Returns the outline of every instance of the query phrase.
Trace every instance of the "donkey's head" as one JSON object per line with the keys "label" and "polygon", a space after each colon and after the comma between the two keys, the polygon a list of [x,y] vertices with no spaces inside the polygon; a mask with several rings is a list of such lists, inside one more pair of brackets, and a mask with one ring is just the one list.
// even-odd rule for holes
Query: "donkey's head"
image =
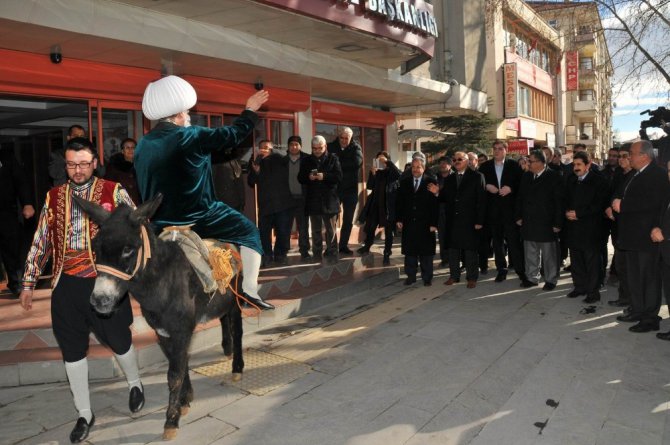
{"label": "donkey's head", "polygon": [[127,292],[129,287],[129,281],[135,279],[135,275],[141,271],[151,254],[149,238],[145,224],[154,213],[162,201],[160,194],[135,209],[122,204],[111,213],[101,206],[74,196],[74,200],[100,229],[92,242],[92,247],[96,257],[96,266],[98,273],[90,300],[91,304],[97,312],[104,314],[110,313]]}

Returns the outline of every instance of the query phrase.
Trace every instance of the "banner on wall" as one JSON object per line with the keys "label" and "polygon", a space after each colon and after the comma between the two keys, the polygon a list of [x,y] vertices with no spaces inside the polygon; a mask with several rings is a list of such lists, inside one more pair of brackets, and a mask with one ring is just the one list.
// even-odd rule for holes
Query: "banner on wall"
{"label": "banner on wall", "polygon": [[507,153],[513,153],[521,155],[528,155],[530,148],[532,148],[534,144],[532,143],[535,141],[524,139],[518,140],[507,140],[508,148]]}
{"label": "banner on wall", "polygon": [[570,51],[566,53],[566,87],[567,91],[575,91],[579,89],[579,59],[577,51]]}
{"label": "banner on wall", "polygon": [[504,67],[504,114],[505,118],[513,118],[518,117],[518,88],[517,67],[516,63],[505,63]]}

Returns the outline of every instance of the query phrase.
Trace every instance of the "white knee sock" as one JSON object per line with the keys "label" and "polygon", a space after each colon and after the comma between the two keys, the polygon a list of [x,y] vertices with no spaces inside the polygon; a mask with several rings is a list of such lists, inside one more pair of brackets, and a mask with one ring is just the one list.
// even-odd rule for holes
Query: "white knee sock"
{"label": "white knee sock", "polygon": [[89,391],[88,378],[88,366],[87,359],[85,358],[75,362],[65,362],[65,369],[73,396],[75,407],[78,411],[79,417],[83,417],[90,423],[92,416]]}
{"label": "white knee sock", "polygon": [[121,355],[115,354],[115,356],[126,377],[129,389],[136,387],[141,388],[141,383],[139,373],[137,355],[136,351],[133,345],[131,344],[130,348],[125,354]]}
{"label": "white knee sock", "polygon": [[258,276],[261,264],[261,255],[254,250],[244,246],[240,246],[240,253],[243,265],[242,264],[244,278],[242,284],[242,291],[253,297],[262,300],[258,293]]}

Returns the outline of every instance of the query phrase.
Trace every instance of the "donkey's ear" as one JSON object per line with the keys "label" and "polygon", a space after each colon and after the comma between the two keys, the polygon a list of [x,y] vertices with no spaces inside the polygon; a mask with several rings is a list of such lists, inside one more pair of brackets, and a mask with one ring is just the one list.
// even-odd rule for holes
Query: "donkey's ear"
{"label": "donkey's ear", "polygon": [[131,218],[140,223],[148,221],[153,215],[162,202],[163,195],[159,193],[150,200],[143,203],[131,214]]}
{"label": "donkey's ear", "polygon": [[90,219],[94,222],[99,225],[101,225],[108,219],[112,212],[107,211],[101,206],[97,204],[81,198],[72,194],[73,201],[90,217]]}

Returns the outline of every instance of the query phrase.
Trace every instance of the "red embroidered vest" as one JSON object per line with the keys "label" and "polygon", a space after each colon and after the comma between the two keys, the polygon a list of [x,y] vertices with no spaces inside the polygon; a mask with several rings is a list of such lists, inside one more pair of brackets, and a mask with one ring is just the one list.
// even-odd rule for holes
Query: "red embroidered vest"
{"label": "red embroidered vest", "polygon": [[[52,287],[55,287],[63,269],[70,214],[71,198],[68,194],[69,188],[67,183],[49,190],[48,223],[49,240],[53,250],[53,276]],[[94,178],[90,197],[90,201],[94,202],[109,210],[116,208],[115,191],[119,183]],[[88,216],[84,216],[88,249],[90,261],[95,263],[95,257],[91,249],[91,241],[96,235],[98,231],[98,225],[89,220]]]}

